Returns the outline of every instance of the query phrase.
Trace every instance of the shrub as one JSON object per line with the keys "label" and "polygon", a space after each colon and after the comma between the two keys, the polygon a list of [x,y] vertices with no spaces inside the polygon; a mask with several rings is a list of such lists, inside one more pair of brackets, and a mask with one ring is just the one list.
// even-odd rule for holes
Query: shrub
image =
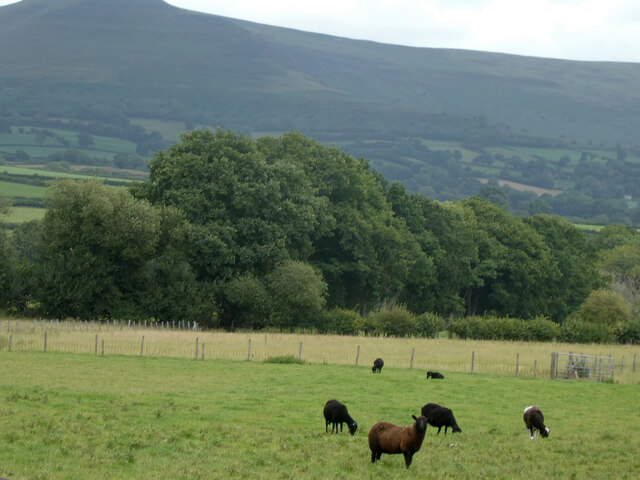
{"label": "shrub", "polygon": [[563,324],[560,330],[559,340],[571,343],[604,343],[612,341],[613,337],[609,329],[604,323],[588,322],[581,319],[579,315],[574,314],[567,319]]}
{"label": "shrub", "polygon": [[375,327],[376,333],[389,336],[404,337],[419,334],[419,329],[418,322],[415,316],[404,306],[394,306],[388,309],[382,309],[369,314],[372,323]]}
{"label": "shrub", "polygon": [[623,343],[636,344],[640,344],[640,319],[636,319],[629,322],[621,322],[615,325],[613,329],[615,335],[618,342]]}
{"label": "shrub", "polygon": [[292,355],[283,355],[285,356],[270,357],[265,360],[264,359],[264,363],[287,364],[304,364],[305,362],[299,359]]}
{"label": "shrub", "polygon": [[536,317],[527,322],[527,328],[529,335],[529,339],[534,341],[547,342],[552,341],[560,336],[560,325],[544,317]]}
{"label": "shrub", "polygon": [[417,318],[418,326],[419,331],[420,335],[427,337],[437,337],[438,333],[444,329],[446,323],[443,317],[437,314],[431,313],[424,313]]}
{"label": "shrub", "polygon": [[318,325],[318,330],[323,333],[333,333],[341,335],[353,335],[357,333],[361,317],[356,311],[345,309],[335,308],[324,313],[320,325]]}

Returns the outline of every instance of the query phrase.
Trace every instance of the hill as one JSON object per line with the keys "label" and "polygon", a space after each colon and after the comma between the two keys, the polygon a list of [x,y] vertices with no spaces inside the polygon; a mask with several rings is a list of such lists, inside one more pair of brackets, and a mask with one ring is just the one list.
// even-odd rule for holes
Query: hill
{"label": "hill", "polygon": [[[176,140],[179,132],[203,126],[228,128],[254,136],[295,130],[371,160],[373,166],[391,180],[404,181],[409,189],[441,199],[455,199],[475,193],[481,184],[476,178],[491,178],[580,193],[593,200],[616,200],[615,214],[592,209],[578,212],[581,218],[626,216],[625,222],[634,222],[623,195],[640,196],[636,181],[612,190],[640,160],[640,116],[640,64],[568,61],[448,49],[413,48],[346,39],[268,26],[180,9],[158,0],[56,0],[24,0],[0,9],[0,44],[12,47],[0,49],[0,130],[11,136],[19,129],[58,129],[130,141],[136,146],[126,152],[147,156]],[[526,211],[536,196],[523,199],[509,191],[514,210]],[[10,156],[21,148],[2,143],[0,152]],[[554,212],[569,215],[556,204],[559,200],[547,199]],[[603,164],[616,178],[593,171]],[[577,164],[587,162],[588,173],[575,171]],[[52,154],[49,150],[28,156],[45,158]],[[577,185],[584,177],[591,177],[585,185]]]}

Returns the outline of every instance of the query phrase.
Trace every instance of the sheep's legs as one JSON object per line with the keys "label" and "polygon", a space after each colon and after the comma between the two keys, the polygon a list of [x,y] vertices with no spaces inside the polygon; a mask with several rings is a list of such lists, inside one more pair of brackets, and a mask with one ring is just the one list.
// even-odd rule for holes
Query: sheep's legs
{"label": "sheep's legs", "polygon": [[406,468],[408,469],[410,466],[412,462],[412,460],[413,452],[404,452],[403,451],[405,460]]}
{"label": "sheep's legs", "polygon": [[371,459],[371,463],[374,463],[377,462],[375,461],[380,459],[382,452],[381,450],[372,450]]}

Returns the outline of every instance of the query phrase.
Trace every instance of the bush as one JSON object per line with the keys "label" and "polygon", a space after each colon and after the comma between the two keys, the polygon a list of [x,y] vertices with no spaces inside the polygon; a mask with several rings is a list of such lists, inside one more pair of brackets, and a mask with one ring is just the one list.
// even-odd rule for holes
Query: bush
{"label": "bush", "polygon": [[415,316],[404,306],[395,306],[388,309],[383,309],[369,314],[368,316],[375,327],[376,333],[387,336],[404,337],[419,334],[419,329],[418,322]]}
{"label": "bush", "polygon": [[318,330],[323,333],[333,333],[341,335],[352,335],[357,334],[360,324],[361,316],[356,311],[345,309],[335,308],[324,313],[321,320],[321,324],[318,326]]}
{"label": "bush", "polygon": [[304,364],[305,362],[299,359],[292,355],[284,355],[286,356],[271,357],[267,358],[264,363],[287,364]]}
{"label": "bush", "polygon": [[620,343],[636,344],[640,344],[640,322],[639,318],[629,322],[621,322],[615,325],[613,330],[617,340]]}
{"label": "bush", "polygon": [[438,333],[444,329],[446,323],[443,317],[437,314],[431,313],[424,313],[417,318],[418,326],[420,335],[426,337],[437,337]]}
{"label": "bush", "polygon": [[581,319],[579,316],[574,314],[567,319],[563,324],[560,330],[559,340],[571,343],[606,343],[612,341],[613,337],[608,327],[603,323],[587,322]]}
{"label": "bush", "polygon": [[529,333],[529,339],[534,341],[547,342],[557,339],[560,335],[560,325],[544,317],[537,317],[527,322],[527,329]]}

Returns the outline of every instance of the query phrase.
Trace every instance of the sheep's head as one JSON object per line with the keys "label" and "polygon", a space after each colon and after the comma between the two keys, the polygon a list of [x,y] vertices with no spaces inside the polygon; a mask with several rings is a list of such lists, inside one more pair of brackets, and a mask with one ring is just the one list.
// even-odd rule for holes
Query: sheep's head
{"label": "sheep's head", "polygon": [[354,435],[358,427],[357,423],[356,422],[352,422],[354,423],[349,424],[348,428],[351,435]]}
{"label": "sheep's head", "polygon": [[457,425],[452,426],[452,433],[462,433],[462,429],[456,424]]}
{"label": "sheep's head", "polygon": [[545,427],[544,429],[540,430],[540,433],[543,438],[547,438],[549,435],[550,431],[549,427]]}
{"label": "sheep's head", "polygon": [[427,426],[427,421],[425,417],[423,416],[417,417],[413,414],[412,417],[415,421],[415,426],[417,431],[420,432],[426,432]]}

